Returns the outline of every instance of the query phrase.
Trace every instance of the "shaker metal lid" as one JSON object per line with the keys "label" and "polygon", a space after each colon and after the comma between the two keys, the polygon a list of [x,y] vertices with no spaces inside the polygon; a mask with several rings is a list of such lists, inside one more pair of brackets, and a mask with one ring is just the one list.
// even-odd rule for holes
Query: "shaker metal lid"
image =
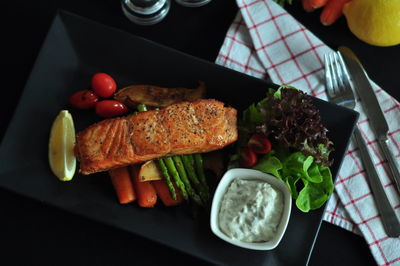
{"label": "shaker metal lid", "polygon": [[158,11],[163,7],[167,0],[123,0],[123,5],[124,3],[125,7],[139,14],[148,15],[148,14],[152,14]]}

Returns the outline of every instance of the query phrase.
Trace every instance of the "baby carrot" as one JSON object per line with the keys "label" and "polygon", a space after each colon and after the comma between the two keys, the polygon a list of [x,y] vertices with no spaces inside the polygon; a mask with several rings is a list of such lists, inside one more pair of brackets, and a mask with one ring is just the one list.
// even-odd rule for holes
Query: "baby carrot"
{"label": "baby carrot", "polygon": [[108,171],[115,191],[117,195],[120,204],[126,204],[132,202],[136,199],[136,195],[133,186],[131,178],[127,167],[119,167],[121,168],[112,169]]}
{"label": "baby carrot", "polygon": [[131,165],[130,167],[131,177],[133,181],[135,192],[136,192],[138,205],[142,207],[154,207],[157,202],[157,195],[156,191],[151,182],[140,182],[138,173],[140,167],[137,165]]}
{"label": "baby carrot", "polygon": [[332,24],[342,15],[342,11],[343,7],[346,3],[350,1],[351,0],[330,0],[326,5],[322,11],[321,13],[320,20],[323,25],[327,26]]}
{"label": "baby carrot", "polygon": [[304,10],[308,12],[311,12],[315,10],[312,5],[311,6],[310,0],[302,0],[302,5]]}
{"label": "baby carrot", "polygon": [[321,8],[322,7],[326,5],[328,1],[329,0],[308,0],[310,1],[310,5],[315,9]]}
{"label": "baby carrot", "polygon": [[157,180],[155,181],[151,181],[157,193],[157,194],[165,206],[174,206],[179,204],[184,201],[182,195],[179,190],[175,187],[176,199],[176,200],[173,199],[170,192],[167,184],[165,180]]}

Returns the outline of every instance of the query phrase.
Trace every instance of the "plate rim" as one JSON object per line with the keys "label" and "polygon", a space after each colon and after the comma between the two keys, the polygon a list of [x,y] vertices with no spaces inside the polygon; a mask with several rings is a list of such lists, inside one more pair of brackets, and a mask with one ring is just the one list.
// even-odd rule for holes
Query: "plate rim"
{"label": "plate rim", "polygon": [[[15,120],[16,113],[20,109],[22,100],[27,88],[34,77],[34,72],[43,56],[45,45],[49,39],[49,34],[53,29],[58,18],[64,24],[63,16],[70,16],[96,25],[101,27],[105,27],[113,31],[117,31],[131,38],[150,43],[155,46],[171,52],[205,64],[210,64],[224,71],[230,72],[236,75],[260,81],[268,85],[279,85],[265,80],[259,79],[243,73],[194,56],[175,49],[123,30],[119,28],[114,27],[99,22],[73,13],[62,9],[58,9],[53,19],[47,32],[37,56],[36,57],[15,108],[4,133],[0,145],[0,153],[2,153],[4,148],[4,144],[8,137],[8,134]],[[88,215],[85,215],[80,212],[70,208],[61,207],[46,201],[45,204],[81,217],[83,217],[97,223],[101,223],[116,229],[131,232],[133,232],[123,227],[110,223],[106,221],[102,221]],[[216,262],[212,257],[206,258],[201,257],[194,252],[183,250],[175,246],[169,245],[158,239],[154,239],[141,234],[134,233],[140,236],[169,248],[171,248],[198,258],[204,260],[215,263]],[[306,262],[309,263],[318,236],[323,219],[323,212],[322,212],[315,232],[314,239],[310,246]],[[38,202],[42,202],[41,200],[29,195],[23,194],[0,183],[0,187],[17,194],[17,195],[34,200]],[[359,112],[342,107],[346,112],[351,113],[357,117],[352,127],[353,131],[359,116]],[[331,103],[309,95],[313,99],[335,107],[341,107]],[[341,156],[340,165],[339,163],[338,169],[340,169],[345,156]],[[347,150],[350,141],[350,137],[345,146]],[[339,172],[339,170],[333,178],[335,180]],[[324,209],[324,211],[328,205],[326,203]]]}

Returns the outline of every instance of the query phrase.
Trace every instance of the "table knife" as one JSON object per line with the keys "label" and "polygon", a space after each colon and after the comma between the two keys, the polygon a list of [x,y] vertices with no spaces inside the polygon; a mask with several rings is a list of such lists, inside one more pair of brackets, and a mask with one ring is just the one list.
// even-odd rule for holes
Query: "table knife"
{"label": "table knife", "polygon": [[395,210],[391,205],[386,193],[383,185],[380,180],[371,158],[368,151],[367,146],[360,132],[356,126],[353,136],[360,150],[361,159],[367,175],[371,190],[375,196],[375,203],[378,210],[380,214],[383,227],[386,233],[390,237],[400,237],[400,223]]}
{"label": "table knife", "polygon": [[398,192],[400,192],[400,175],[399,168],[393,155],[389,150],[388,141],[389,143],[388,135],[389,127],[381,109],[368,76],[361,63],[354,53],[348,47],[341,46],[339,48],[339,52],[342,56],[344,60],[355,89],[362,100],[361,103],[363,106],[372,128],[378,140],[378,143],[383,153],[383,158],[387,160],[390,171],[397,187]]}

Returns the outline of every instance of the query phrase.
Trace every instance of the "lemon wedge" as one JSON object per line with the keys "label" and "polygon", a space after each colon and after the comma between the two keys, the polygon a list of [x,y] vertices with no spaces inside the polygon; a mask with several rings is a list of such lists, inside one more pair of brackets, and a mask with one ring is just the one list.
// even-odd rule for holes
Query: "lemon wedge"
{"label": "lemon wedge", "polygon": [[400,0],[353,0],[347,3],[346,3],[343,9],[343,13],[346,18],[348,26],[352,33],[361,40],[369,44],[379,46],[391,46],[400,44]]}
{"label": "lemon wedge", "polygon": [[74,123],[71,114],[66,110],[61,110],[57,117],[55,119],[52,125],[50,134],[49,143],[49,152],[48,154],[50,167],[52,171],[57,178],[62,181],[70,181],[73,177],[75,173],[76,169],[76,158],[74,154],[75,132]]}

